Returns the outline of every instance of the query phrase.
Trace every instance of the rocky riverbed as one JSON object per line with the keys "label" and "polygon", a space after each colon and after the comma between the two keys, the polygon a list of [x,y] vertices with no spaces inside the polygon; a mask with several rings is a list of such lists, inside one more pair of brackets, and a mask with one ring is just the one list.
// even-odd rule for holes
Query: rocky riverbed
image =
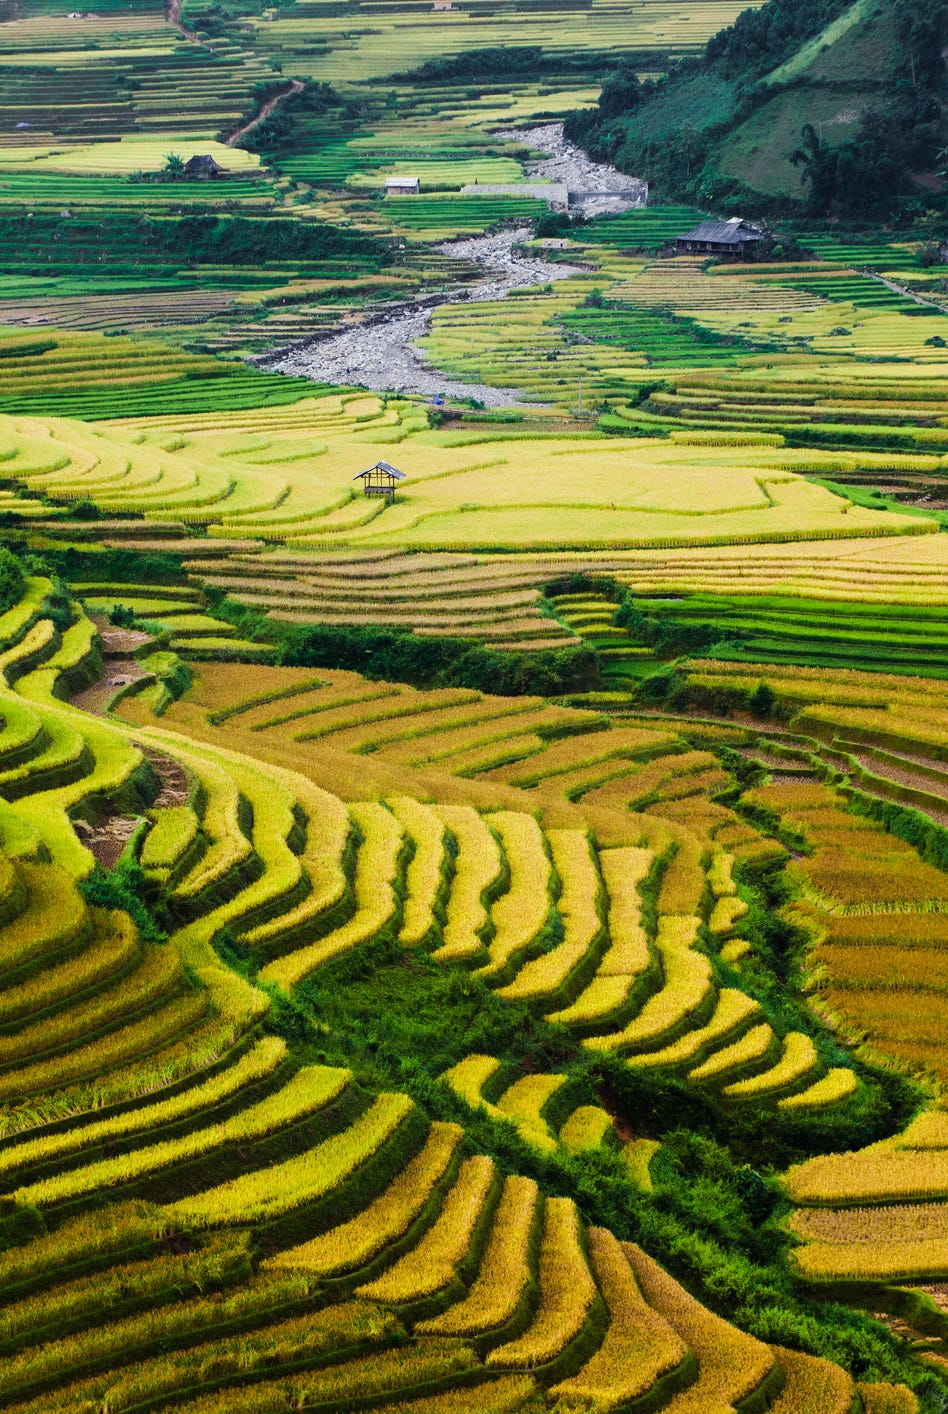
{"label": "rocky riverbed", "polygon": [[595,162],[581,149],[564,138],[563,123],[548,123],[529,129],[499,130],[494,133],[495,137],[525,143],[549,156],[524,163],[528,177],[559,183],[566,186],[570,194],[570,212],[579,212],[588,217],[643,207],[647,204],[648,184],[643,180],[620,172],[612,166]]}
{"label": "rocky riverbed", "polygon": [[[519,389],[466,383],[449,378],[425,363],[415,343],[428,332],[433,308],[469,300],[486,301],[503,299],[511,289],[535,287],[580,273],[583,267],[545,260],[515,248],[533,235],[527,225],[486,236],[452,241],[437,247],[439,252],[466,259],[483,269],[484,280],[440,299],[411,301],[336,333],[256,360],[268,369],[337,385],[358,385],[377,391],[409,392],[432,396],[442,394],[449,399],[476,399],[488,408],[518,406],[522,397]],[[589,160],[582,151],[564,140],[562,124],[550,124],[530,130],[507,134],[551,154],[549,158],[528,165],[528,169],[554,181],[565,182],[576,195],[575,209],[591,214],[645,205],[647,184]]]}
{"label": "rocky riverbed", "polygon": [[[353,326],[330,337],[290,351],[275,360],[266,359],[268,369],[336,384],[353,384],[379,391],[410,392],[454,398],[474,398],[488,407],[512,407],[520,401],[520,390],[456,381],[427,366],[414,343],[428,332],[432,308],[401,305],[371,321]],[[532,227],[518,227],[488,236],[461,240],[438,247],[439,251],[469,260],[484,269],[486,279],[438,302],[438,306],[470,300],[485,301],[502,299],[512,288],[534,287],[579,273],[583,267],[551,262],[518,252],[515,247],[532,236]]]}

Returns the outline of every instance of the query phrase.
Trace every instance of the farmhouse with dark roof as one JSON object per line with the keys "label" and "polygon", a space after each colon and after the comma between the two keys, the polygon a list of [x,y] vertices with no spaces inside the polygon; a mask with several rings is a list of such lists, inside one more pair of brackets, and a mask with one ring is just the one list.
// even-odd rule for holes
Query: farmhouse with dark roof
{"label": "farmhouse with dark roof", "polygon": [[761,229],[737,216],[724,221],[705,221],[692,230],[677,237],[676,244],[677,253],[717,255],[732,259],[745,259],[754,257],[762,237]]}
{"label": "farmhouse with dark roof", "polygon": [[221,167],[210,154],[199,154],[191,157],[184,165],[182,174],[185,178],[201,180],[215,179],[226,176],[225,169]]}

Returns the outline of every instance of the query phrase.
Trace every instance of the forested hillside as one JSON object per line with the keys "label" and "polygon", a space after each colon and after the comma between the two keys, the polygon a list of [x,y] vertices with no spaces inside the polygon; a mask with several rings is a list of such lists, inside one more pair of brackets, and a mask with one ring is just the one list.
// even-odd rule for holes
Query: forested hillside
{"label": "forested hillside", "polygon": [[648,178],[661,194],[727,209],[770,214],[886,218],[907,218],[944,205],[946,68],[944,54],[948,36],[947,0],[773,0],[769,5],[742,13],[734,24],[710,38],[701,57],[683,59],[658,81],[643,81],[627,67],[616,70],[605,82],[597,109],[574,113],[567,132],[595,155]]}

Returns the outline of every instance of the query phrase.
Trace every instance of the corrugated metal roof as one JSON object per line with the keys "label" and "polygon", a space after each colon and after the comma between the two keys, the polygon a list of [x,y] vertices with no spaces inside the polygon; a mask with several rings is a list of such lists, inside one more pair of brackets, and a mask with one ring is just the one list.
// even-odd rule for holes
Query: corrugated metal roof
{"label": "corrugated metal roof", "polygon": [[709,221],[702,223],[691,231],[678,236],[679,241],[688,241],[727,244],[739,244],[760,239],[760,231],[746,222],[732,219],[728,221]]}
{"label": "corrugated metal roof", "polygon": [[371,467],[353,477],[353,479],[360,479],[364,477],[369,476],[372,472],[379,471],[392,475],[395,479],[400,480],[407,478],[407,473],[405,473],[383,460],[378,462]]}

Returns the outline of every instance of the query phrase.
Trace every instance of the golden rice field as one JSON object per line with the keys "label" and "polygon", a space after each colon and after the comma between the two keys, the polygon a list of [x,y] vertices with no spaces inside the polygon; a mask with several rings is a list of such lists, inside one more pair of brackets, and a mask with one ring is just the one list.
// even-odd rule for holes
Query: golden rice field
{"label": "golden rice field", "polygon": [[[332,395],[268,414],[202,414],[169,422],[84,424],[66,419],[4,418],[0,424],[0,450],[8,474],[28,489],[71,499],[88,498],[110,515],[141,511],[149,518],[184,521],[229,537],[275,539],[302,549],[354,545],[468,550],[492,546],[537,550],[770,540],[775,541],[918,534],[933,529],[930,522],[856,507],[794,474],[794,462],[809,471],[814,459],[780,447],[695,448],[667,442],[558,440],[553,444],[487,436],[471,445],[452,445],[452,434],[422,431],[412,406],[363,396]],[[409,478],[393,504],[361,496],[352,478],[381,458],[401,463]],[[563,516],[568,510],[572,544],[564,544]]]}
{"label": "golden rice field", "polygon": [[[858,1384],[842,1367],[775,1348],[712,1313],[637,1245],[582,1217],[575,1201],[469,1147],[463,1123],[431,1118],[417,1099],[306,1052],[269,1023],[278,996],[305,998],[322,973],[394,944],[410,969],[430,960],[513,1007],[524,996],[537,1023],[555,1011],[580,1055],[612,1055],[633,1073],[670,1075],[729,1110],[832,1111],[862,1084],[853,1069],[829,1066],[806,1034],[772,1029],[735,971],[724,988],[698,942],[704,919],[738,893],[734,862],[776,858],[776,848],[722,804],[697,827],[678,818],[684,796],[653,800],[661,769],[709,755],[684,739],[684,720],[643,718],[612,725],[597,712],[462,690],[424,692],[336,671],[204,663],[186,697],[156,717],[134,693],[111,716],[93,716],[65,700],[103,676],[102,642],[74,600],[67,628],[50,618],[53,584],[34,577],[21,601],[0,618],[4,682],[0,689],[0,969],[6,982],[0,1012],[0,1182],[28,1224],[1,1256],[10,1347],[0,1366],[9,1407],[33,1411],[162,1400],[186,1409],[346,1406],[354,1397],[380,1408],[461,1408],[471,1387],[484,1409],[617,1408],[648,1394],[659,1410],[706,1409],[754,1395],[769,1409],[831,1389],[853,1404]],[[628,1133],[573,1069],[521,1071],[497,1055],[464,1053],[435,1083],[460,1118],[473,1113],[540,1159],[564,1165],[588,1155],[644,1194],[656,1183],[660,1143]],[[85,898],[109,822],[126,811],[142,822],[132,849],[169,906],[166,940],[152,940],[145,919]],[[455,768],[510,721],[532,748],[515,762]],[[625,793],[587,806],[574,773],[597,760],[625,769]],[[450,935],[466,928],[476,947],[441,962]],[[703,727],[707,740],[751,741],[748,729]],[[767,1031],[768,1044],[738,1058],[742,1038]],[[645,771],[653,785],[643,798],[635,776]],[[895,1380],[891,1399],[915,1398]],[[156,780],[181,782],[163,797]],[[731,847],[715,843],[727,823]]]}
{"label": "golden rice field", "polygon": [[[598,0],[549,10],[462,0],[454,8],[301,0],[249,16],[207,12],[0,16],[0,216],[46,224],[12,253],[0,350],[0,529],[24,559],[25,579],[0,614],[0,1404],[23,1414],[291,1414],[462,1414],[939,1414],[948,1381],[948,1018],[948,696],[940,678],[873,672],[874,614],[933,641],[948,582],[939,500],[946,455],[942,310],[902,295],[838,255],[738,269],[644,253],[606,222],[570,229],[581,274],[496,300],[440,304],[417,351],[447,377],[521,392],[517,410],[429,409],[425,397],[307,386],[225,363],[477,278],[463,251],[434,245],[497,221],[429,188],[524,178],[527,147],[494,131],[595,103],[607,51],[647,76],[701,49],[744,5]],[[689,594],[757,602],[819,600],[851,628],[860,671],[727,656],[703,637],[654,655],[612,620],[623,590],[656,609]],[[146,290],[134,246],[95,249],[95,223],[180,220],[226,253],[149,266]],[[310,624],[335,629],[348,651],[368,625],[440,663],[445,639],[473,650],[428,677],[352,655],[329,667]],[[538,74],[427,84],[397,77],[425,61],[542,45]],[[475,666],[573,660],[587,647],[589,691],[503,695]],[[329,255],[248,260],[224,241],[235,221],[262,250],[365,237],[365,266]],[[266,91],[294,112],[290,78],[334,85],[267,139],[239,144]],[[213,155],[227,175],[211,184],[140,181],[175,156]],[[429,217],[376,196],[409,161],[422,177]],[[941,300],[910,243],[885,248],[884,271]],[[356,476],[381,459],[407,473],[391,503],[362,495]],[[599,673],[626,656],[636,675]]]}

